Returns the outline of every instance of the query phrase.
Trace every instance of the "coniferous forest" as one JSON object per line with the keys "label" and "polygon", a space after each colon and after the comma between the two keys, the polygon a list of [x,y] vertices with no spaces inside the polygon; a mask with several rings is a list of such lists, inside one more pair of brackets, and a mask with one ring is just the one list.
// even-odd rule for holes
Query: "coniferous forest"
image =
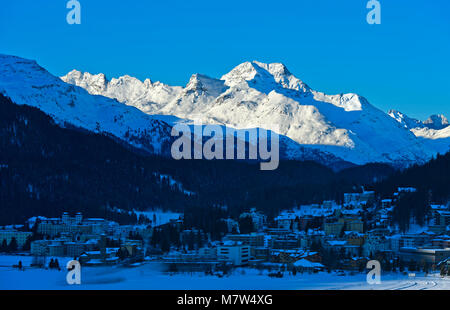
{"label": "coniferous forest", "polygon": [[0,213],[0,224],[22,223],[33,215],[58,216],[64,211],[74,212],[79,211],[90,217],[118,218],[113,209],[130,210],[145,210],[153,208],[185,212],[185,225],[194,227],[214,226],[212,219],[226,215],[235,217],[243,211],[255,207],[273,217],[279,210],[291,208],[297,205],[331,199],[342,201],[344,192],[360,190],[361,186],[373,186],[382,193],[393,191],[398,184],[417,187],[431,193],[433,200],[449,198],[449,154],[437,158],[424,166],[415,166],[402,173],[385,164],[372,164],[349,168],[336,172],[315,162],[282,161],[278,169],[273,171],[260,171],[257,162],[187,160],[178,161],[165,157],[143,153],[107,135],[97,134],[76,128],[58,126],[51,117],[36,108],[16,105],[7,98],[0,95]]}

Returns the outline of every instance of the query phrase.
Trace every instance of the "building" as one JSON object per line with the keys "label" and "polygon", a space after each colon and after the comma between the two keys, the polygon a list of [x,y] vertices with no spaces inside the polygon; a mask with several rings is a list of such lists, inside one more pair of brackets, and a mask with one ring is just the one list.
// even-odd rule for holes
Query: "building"
{"label": "building", "polygon": [[345,237],[348,244],[350,245],[361,246],[364,244],[366,236],[364,234],[352,231],[346,231],[345,233]]}
{"label": "building", "polygon": [[381,201],[382,207],[383,208],[390,208],[392,205],[392,199],[384,199]]}
{"label": "building", "polygon": [[269,244],[270,248],[283,250],[296,249],[300,247],[300,239],[296,237],[298,236],[292,235],[284,235],[286,236],[281,236],[274,238],[269,239]]}
{"label": "building", "polygon": [[343,230],[344,226],[344,223],[342,222],[334,222],[330,223],[325,223],[324,226],[324,230],[326,235],[339,236]]}
{"label": "building", "polygon": [[250,246],[238,243],[227,242],[217,247],[217,253],[219,260],[227,261],[232,262],[234,266],[240,266],[247,265],[250,259]]}
{"label": "building", "polygon": [[61,220],[62,223],[66,225],[81,225],[82,221],[82,215],[79,211],[74,217],[70,217],[69,213],[68,212],[64,212],[62,215]]}
{"label": "building", "polygon": [[258,231],[262,230],[264,226],[266,223],[267,217],[263,213],[259,212],[254,208],[253,208],[249,211],[251,212],[242,213],[240,216],[240,218],[246,217],[250,217],[252,219],[253,225],[255,230]]}
{"label": "building", "polygon": [[264,261],[268,261],[269,259],[270,253],[270,249],[267,247],[251,247],[251,256],[255,258],[257,260]]}
{"label": "building", "polygon": [[416,248],[401,248],[399,252],[399,256],[402,260],[407,261],[424,262],[429,263],[436,264],[446,259],[450,258],[450,249],[438,249]]}
{"label": "building", "polygon": [[66,248],[66,256],[71,257],[78,257],[84,252],[88,249],[87,248],[84,244],[80,243],[72,242],[68,242],[65,244]]}
{"label": "building", "polygon": [[290,230],[295,229],[294,224],[294,223],[297,218],[297,217],[293,212],[289,213],[288,212],[281,215],[280,215],[276,218],[275,219],[278,228],[284,230]]}
{"label": "building", "polygon": [[442,226],[444,226],[445,227],[450,225],[450,211],[446,211],[438,210],[433,212],[433,216],[435,221],[435,225]]}
{"label": "building", "polygon": [[342,231],[350,231],[359,233],[363,233],[364,227],[364,223],[358,218],[340,218],[337,222],[325,223],[324,226],[324,230],[326,235],[331,235],[338,236],[340,235]]}
{"label": "building", "polygon": [[433,236],[425,233],[420,233],[422,234],[415,234],[397,235],[390,238],[391,242],[391,249],[394,251],[398,251],[402,248],[414,248],[423,247],[428,244],[431,244],[431,240],[433,239]]}
{"label": "building", "polygon": [[369,256],[378,252],[381,252],[390,250],[390,244],[388,239],[383,235],[379,235],[374,233],[371,233],[366,236],[365,242],[363,246],[363,255],[368,256]]}
{"label": "building", "polygon": [[200,252],[198,254],[190,253],[171,253],[165,256],[161,260],[166,271],[171,272],[175,272],[179,271],[184,272],[213,272],[219,268],[217,267],[228,264],[231,266],[231,262],[218,261],[217,257],[213,251],[206,250],[205,254]]}
{"label": "building", "polygon": [[361,193],[344,193],[344,205],[347,206],[355,206],[364,205],[368,203],[366,202],[373,201],[375,197],[375,192],[373,191],[364,191]]}
{"label": "building", "polygon": [[97,240],[92,240],[85,242],[74,242],[68,241],[64,239],[56,239],[54,240],[38,240],[31,242],[31,247],[30,251],[33,256],[43,256],[66,257],[73,257],[71,258],[79,257],[83,252],[87,251],[91,251],[99,246],[98,245]]}
{"label": "building", "polygon": [[83,218],[81,213],[77,213],[73,218],[66,212],[64,212],[61,218],[50,218],[40,219],[37,228],[37,232],[41,234],[46,235],[53,238],[54,237],[63,234],[63,233],[76,235],[77,234],[92,234],[95,227],[98,232],[98,222],[92,222],[83,223]]}
{"label": "building", "polygon": [[252,233],[248,234],[232,234],[225,236],[224,240],[227,240],[235,242],[240,242],[243,244],[249,245],[253,247],[263,247],[265,242],[265,235],[261,233]]}
{"label": "building", "polygon": [[303,258],[293,263],[293,266],[298,269],[302,270],[311,271],[321,271],[325,268],[324,267],[321,263],[316,262],[312,262],[306,259]]}
{"label": "building", "polygon": [[30,251],[32,255],[37,256],[48,256],[48,246],[50,243],[50,241],[46,240],[36,240],[31,243],[31,249]]}
{"label": "building", "polygon": [[436,238],[432,240],[432,246],[438,248],[450,248],[450,237],[443,237],[441,238]]}
{"label": "building", "polygon": [[57,240],[53,241],[51,241],[50,244],[47,245],[47,255],[50,256],[57,257],[61,257],[65,256],[66,249],[63,241]]}
{"label": "building", "polygon": [[227,227],[227,231],[231,233],[233,232],[237,232],[239,229],[239,223],[236,221],[230,218],[226,219],[221,219],[226,223]]}

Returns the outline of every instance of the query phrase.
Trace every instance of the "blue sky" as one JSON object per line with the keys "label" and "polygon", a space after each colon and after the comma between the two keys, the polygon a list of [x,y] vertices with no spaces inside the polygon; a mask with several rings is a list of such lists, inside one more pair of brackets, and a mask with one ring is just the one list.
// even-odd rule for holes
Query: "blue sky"
{"label": "blue sky", "polygon": [[370,25],[366,24],[366,0],[314,0],[254,1],[176,0],[150,1],[79,0],[82,6],[82,25],[70,25],[66,24],[66,0],[31,1],[27,0],[15,0],[2,3],[0,13],[0,52],[35,59],[53,74],[62,75],[75,68],[93,73],[104,72],[109,78],[127,74],[143,79],[147,77],[173,85],[185,85],[192,73],[201,73],[218,78],[240,63],[249,60],[284,63],[292,73],[315,89],[331,94],[347,92],[355,92],[364,96],[373,104],[384,111],[394,108],[415,117],[423,119],[434,113],[443,113],[450,118],[450,1],[380,0],[382,11],[382,25]]}

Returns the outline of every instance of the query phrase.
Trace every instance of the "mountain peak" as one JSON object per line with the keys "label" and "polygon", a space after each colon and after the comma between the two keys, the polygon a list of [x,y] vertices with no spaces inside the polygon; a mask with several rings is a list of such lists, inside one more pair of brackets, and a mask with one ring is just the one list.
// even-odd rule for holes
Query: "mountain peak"
{"label": "mountain peak", "polygon": [[33,82],[36,87],[40,87],[52,85],[58,82],[58,78],[51,75],[47,70],[42,67],[34,60],[25,59],[20,57],[3,54],[0,54],[0,83],[8,84],[11,86],[16,85],[18,80],[25,80],[29,82]]}
{"label": "mountain peak", "polygon": [[449,126],[449,122],[447,118],[444,115],[440,114],[431,115],[428,119],[423,122],[426,126],[432,129],[436,129],[437,130],[445,128]]}
{"label": "mountain peak", "polygon": [[282,63],[272,63],[268,64],[257,61],[253,61],[254,64],[264,69],[270,73],[275,76],[287,75],[288,76],[292,75],[285,65]]}
{"label": "mountain peak", "polygon": [[74,69],[66,75],[61,78],[64,82],[85,88],[91,93],[96,94],[101,94],[106,89],[108,82],[106,76],[102,73],[96,74],[92,74],[88,72],[82,72]]}
{"label": "mountain peak", "polygon": [[401,112],[396,110],[389,110],[388,114],[397,121],[401,124],[407,129],[426,128],[437,130],[444,129],[450,125],[448,120],[445,116],[441,114],[435,115],[431,115],[427,120],[423,121],[408,117],[408,116]]}
{"label": "mountain peak", "polygon": [[236,84],[240,83],[244,81],[250,81],[254,79],[258,74],[258,66],[253,62],[248,61],[243,63],[242,63],[237,66],[234,68],[228,73],[224,75],[221,79],[225,81],[228,84]]}
{"label": "mountain peak", "polygon": [[[297,78],[281,63],[264,63],[256,61],[248,61],[237,66],[219,80],[200,74],[193,74],[185,87],[173,87],[155,83],[147,89],[140,83],[125,83],[121,84],[111,81],[103,95],[135,107],[149,114],[169,115],[188,120],[199,118],[207,123],[224,125],[235,128],[270,128],[271,124],[278,124],[277,133],[289,139],[286,151],[289,158],[298,158],[297,147],[302,145],[312,149],[327,152],[352,163],[361,164],[369,162],[392,162],[400,166],[415,162],[422,162],[437,152],[437,147],[417,138],[415,134],[397,123],[405,120],[406,116],[397,111],[390,111],[397,121],[371,105],[365,98],[353,93],[330,95],[310,89],[307,85]],[[122,81],[132,80],[123,76]]]}
{"label": "mountain peak", "polygon": [[0,53],[0,63],[3,65],[14,63],[17,64],[21,64],[19,63],[26,64],[37,65],[37,63],[35,60],[27,59],[16,56],[11,55],[3,54]]}
{"label": "mountain peak", "polygon": [[223,81],[217,79],[211,78],[205,75],[196,73],[192,75],[189,81],[184,90],[184,93],[187,94],[194,92],[197,94],[207,93],[208,94],[215,97],[219,96],[226,88]]}
{"label": "mountain peak", "polygon": [[230,76],[239,77],[245,80],[250,80],[254,79],[256,75],[260,74],[261,75],[268,74],[273,76],[292,75],[284,64],[280,63],[270,63],[270,64],[257,61],[249,61],[242,63],[237,66],[231,70],[228,74],[223,76]]}
{"label": "mountain peak", "polygon": [[234,86],[246,83],[253,87],[257,85],[261,87],[269,89],[277,88],[276,83],[282,88],[295,90],[304,92],[308,92],[311,90],[304,82],[292,75],[285,65],[281,63],[270,63],[270,64],[257,61],[247,61],[237,66],[228,73],[220,78],[225,81],[225,84],[229,86]]}

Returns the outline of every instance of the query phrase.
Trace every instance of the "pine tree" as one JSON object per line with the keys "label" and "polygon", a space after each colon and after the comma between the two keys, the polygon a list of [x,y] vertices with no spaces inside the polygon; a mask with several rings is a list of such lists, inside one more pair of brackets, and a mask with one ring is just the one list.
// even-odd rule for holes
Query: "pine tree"
{"label": "pine tree", "polygon": [[0,252],[6,252],[8,251],[8,247],[6,239],[3,239],[2,244],[1,242]]}
{"label": "pine tree", "polygon": [[440,268],[440,274],[443,278],[445,276],[447,272],[446,271],[444,263],[441,263]]}
{"label": "pine tree", "polygon": [[249,216],[244,216],[239,219],[239,229],[241,234],[246,234],[250,233],[254,231],[254,227],[252,218]]}
{"label": "pine tree", "polygon": [[10,242],[7,248],[8,248],[8,252],[13,253],[11,252],[16,252],[18,248],[18,246],[17,241],[15,237],[13,237]]}

